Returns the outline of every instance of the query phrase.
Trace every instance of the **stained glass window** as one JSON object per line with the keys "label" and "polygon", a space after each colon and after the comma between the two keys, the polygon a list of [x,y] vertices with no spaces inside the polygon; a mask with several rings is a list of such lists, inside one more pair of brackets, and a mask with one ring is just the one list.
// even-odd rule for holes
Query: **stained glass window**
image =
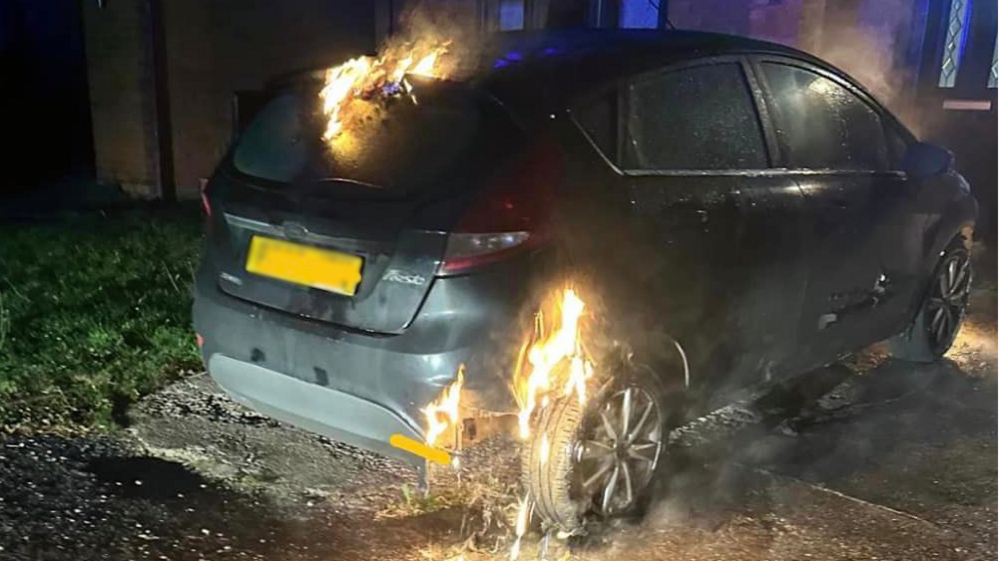
{"label": "stained glass window", "polygon": [[659,6],[660,0],[622,0],[620,4],[619,25],[622,28],[654,28],[658,27],[659,14]]}
{"label": "stained glass window", "polygon": [[524,29],[525,9],[525,0],[500,0],[498,8],[499,30],[519,30]]}
{"label": "stained glass window", "polygon": [[994,52],[991,64],[987,87],[990,88],[997,88],[997,75],[999,75],[999,69],[997,69],[997,55],[999,55],[999,37],[997,37],[996,45],[994,48]]}
{"label": "stained glass window", "polygon": [[969,14],[970,0],[951,0],[948,14],[942,58],[938,86],[944,88],[951,88],[955,86],[961,60]]}

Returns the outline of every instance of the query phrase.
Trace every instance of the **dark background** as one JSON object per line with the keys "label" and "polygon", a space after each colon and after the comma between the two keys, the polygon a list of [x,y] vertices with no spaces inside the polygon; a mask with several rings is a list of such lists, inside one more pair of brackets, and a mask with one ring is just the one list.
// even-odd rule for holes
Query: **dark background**
{"label": "dark background", "polygon": [[0,175],[0,185],[5,191],[29,189],[72,172],[94,174],[94,154],[87,77],[87,64],[84,50],[79,2],[75,0],[4,0],[0,5],[0,110],[4,116],[3,171]]}

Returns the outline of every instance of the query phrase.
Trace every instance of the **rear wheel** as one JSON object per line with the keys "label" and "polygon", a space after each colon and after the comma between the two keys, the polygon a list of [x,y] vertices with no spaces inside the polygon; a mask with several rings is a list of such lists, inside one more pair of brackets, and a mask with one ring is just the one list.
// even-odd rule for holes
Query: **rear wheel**
{"label": "rear wheel", "polygon": [[905,331],[889,340],[890,353],[896,358],[918,362],[931,362],[941,357],[950,349],[963,322],[969,299],[972,277],[970,256],[963,239],[959,237],[950,244],[940,259],[923,302],[913,322]]}
{"label": "rear wheel", "polygon": [[522,476],[538,513],[549,524],[570,533],[580,530],[588,512],[603,516],[620,516],[640,513],[648,501],[648,489],[662,458],[667,413],[663,394],[652,370],[642,367],[621,376],[583,406],[574,399],[560,399],[543,410],[522,453]]}

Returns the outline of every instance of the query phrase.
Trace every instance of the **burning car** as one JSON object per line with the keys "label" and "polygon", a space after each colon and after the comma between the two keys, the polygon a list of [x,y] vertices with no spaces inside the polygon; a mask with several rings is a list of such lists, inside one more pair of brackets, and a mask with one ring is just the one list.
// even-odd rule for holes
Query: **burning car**
{"label": "burning car", "polygon": [[905,126],[847,75],[810,55],[782,46],[728,36],[689,32],[581,30],[504,34],[490,39],[451,71],[442,71],[457,47],[445,41],[417,44],[283,81],[222,162],[203,193],[209,231],[197,280],[194,320],[209,373],[237,401],[293,425],[421,465],[434,451],[459,444],[442,438],[470,417],[517,415],[528,504],[550,525],[573,533],[590,512],[612,517],[641,508],[652,479],[663,476],[667,431],[680,422],[722,405],[743,389],[813,369],[882,339],[903,360],[932,361],[947,352],[963,320],[971,279],[968,248],[978,207],[947,150],[918,141]]}

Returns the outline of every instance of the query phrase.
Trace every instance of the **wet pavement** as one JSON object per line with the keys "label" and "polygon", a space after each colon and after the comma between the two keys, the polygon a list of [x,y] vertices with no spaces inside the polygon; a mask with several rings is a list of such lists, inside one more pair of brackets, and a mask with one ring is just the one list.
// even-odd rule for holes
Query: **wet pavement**
{"label": "wet pavement", "polygon": [[[416,491],[416,472],[407,466],[283,426],[236,406],[202,376],[181,382],[144,401],[132,414],[132,427],[111,435],[0,435],[0,560],[254,559],[283,560],[450,559],[461,553],[467,561],[505,558],[516,483],[516,443],[494,438],[468,452],[460,485],[451,473],[437,474],[429,500]],[[891,361],[877,346],[805,383],[803,391],[821,388],[802,410],[792,410],[773,397],[743,404],[719,418],[708,417],[681,437],[686,460],[655,487],[656,501],[643,521],[616,521],[571,544],[553,542],[551,558],[667,560],[836,560],[995,559],[997,555],[997,416],[996,293],[994,283],[974,290],[971,315],[947,360],[926,366]],[[533,532],[526,541],[521,559],[536,558],[539,536]]]}

